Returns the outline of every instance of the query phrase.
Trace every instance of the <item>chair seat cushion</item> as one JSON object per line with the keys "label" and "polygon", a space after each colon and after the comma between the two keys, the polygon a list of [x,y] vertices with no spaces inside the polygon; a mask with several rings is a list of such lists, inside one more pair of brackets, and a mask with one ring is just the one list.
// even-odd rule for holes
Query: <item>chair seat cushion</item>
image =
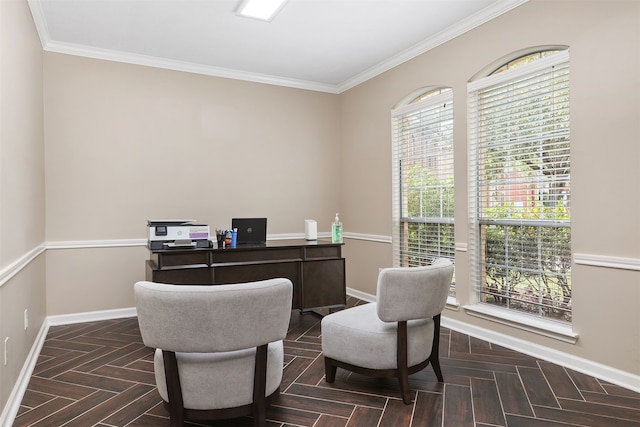
{"label": "chair seat cushion", "polygon": [[[189,409],[204,410],[230,408],[251,404],[253,400],[253,388],[255,364],[255,348],[250,349],[219,353],[176,353],[179,373],[183,396],[184,408]],[[266,396],[272,394],[281,384],[284,360],[283,341],[276,341],[268,345],[266,389]],[[163,400],[168,401],[162,350],[157,348],[154,358],[154,369],[158,390]]]}
{"label": "chair seat cushion", "polygon": [[[321,322],[322,336],[322,349],[324,356],[353,365],[371,369],[397,369],[397,322],[382,322],[377,314],[376,302],[357,306],[330,314],[324,317]],[[415,366],[428,358],[431,352],[433,341],[434,322],[431,318],[407,321],[408,339],[408,366]]]}

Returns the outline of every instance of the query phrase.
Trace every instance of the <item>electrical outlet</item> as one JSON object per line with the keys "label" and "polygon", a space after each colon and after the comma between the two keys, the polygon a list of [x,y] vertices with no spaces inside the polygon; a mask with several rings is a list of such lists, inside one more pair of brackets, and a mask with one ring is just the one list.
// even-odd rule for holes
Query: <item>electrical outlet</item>
{"label": "electrical outlet", "polygon": [[4,338],[3,355],[4,366],[6,366],[8,363],[8,345],[9,337]]}
{"label": "electrical outlet", "polygon": [[24,330],[27,330],[29,324],[28,309],[25,309],[24,312]]}

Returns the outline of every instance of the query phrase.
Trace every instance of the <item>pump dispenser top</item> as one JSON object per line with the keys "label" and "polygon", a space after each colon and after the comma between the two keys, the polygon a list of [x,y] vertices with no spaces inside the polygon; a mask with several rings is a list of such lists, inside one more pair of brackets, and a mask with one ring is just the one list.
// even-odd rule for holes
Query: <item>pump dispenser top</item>
{"label": "pump dispenser top", "polygon": [[332,243],[343,243],[343,234],[342,223],[340,222],[339,215],[340,214],[336,213],[334,221],[332,224]]}

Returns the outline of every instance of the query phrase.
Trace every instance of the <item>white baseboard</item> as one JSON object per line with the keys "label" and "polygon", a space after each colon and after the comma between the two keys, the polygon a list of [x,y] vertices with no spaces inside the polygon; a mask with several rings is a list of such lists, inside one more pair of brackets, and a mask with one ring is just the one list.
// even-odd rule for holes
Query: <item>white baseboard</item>
{"label": "white baseboard", "polygon": [[49,326],[45,319],[42,325],[31,349],[27,357],[16,382],[10,394],[7,402],[0,416],[0,426],[4,427],[8,427],[12,426],[19,409],[23,397],[28,385],[39,355],[46,338],[48,332]]}
{"label": "white baseboard", "polygon": [[527,341],[455,320],[442,316],[442,326],[472,336],[534,357],[539,358],[612,383],[640,393],[640,376],[592,361]]}
{"label": "white baseboard", "polygon": [[[444,327],[542,359],[613,383],[636,392],[640,392],[640,376],[546,347],[452,319],[442,316],[442,323]],[[136,316],[136,309],[132,308],[98,311],[46,317],[9,397],[8,401],[0,415],[0,426],[5,427],[12,426],[45,340],[50,326],[97,321]],[[375,301],[375,296],[347,287],[347,294],[365,301],[371,302]]]}
{"label": "white baseboard", "polygon": [[[446,318],[446,309],[442,317],[442,326],[516,351],[592,376],[605,380],[636,392],[640,392],[640,376],[566,353],[486,329],[453,319]],[[375,302],[376,296],[347,287],[347,295],[369,302]],[[447,303],[447,309],[457,310],[457,305]]]}
{"label": "white baseboard", "polygon": [[355,289],[347,287],[346,291],[347,295],[357,298],[364,301],[371,302],[375,302],[377,298],[373,295],[359,291]]}
{"label": "white baseboard", "polygon": [[48,326],[66,325],[80,323],[114,319],[130,317],[135,317],[137,314],[135,307],[130,308],[116,309],[110,310],[96,311],[63,315],[48,316],[46,322]]}
{"label": "white baseboard", "polygon": [[129,317],[133,317],[137,314],[135,308],[120,309],[88,312],[65,315],[51,316],[47,317],[43,323],[28,355],[18,378],[14,386],[0,417],[0,426],[5,427],[11,427],[17,414],[25,392],[43,346],[50,327],[53,326],[97,321]]}

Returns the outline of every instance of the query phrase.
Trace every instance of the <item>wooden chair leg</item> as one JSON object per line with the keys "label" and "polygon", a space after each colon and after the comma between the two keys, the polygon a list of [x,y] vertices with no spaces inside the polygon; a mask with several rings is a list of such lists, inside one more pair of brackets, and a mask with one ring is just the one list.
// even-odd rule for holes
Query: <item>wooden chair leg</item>
{"label": "wooden chair leg", "polygon": [[439,343],[440,331],[441,315],[439,314],[433,317],[434,323],[434,334],[432,347],[432,351],[430,355],[429,360],[433,368],[437,378],[439,382],[444,382],[443,376],[440,365],[439,360]]}
{"label": "wooden chair leg", "polygon": [[256,348],[255,363],[254,385],[253,392],[253,407],[254,427],[266,427],[266,385],[267,363],[267,355],[268,345],[264,344]]}
{"label": "wooden chair leg", "polygon": [[324,358],[325,366],[325,379],[327,383],[333,383],[335,380],[337,369],[337,365],[333,364],[331,359],[326,357]]}
{"label": "wooden chair leg", "polygon": [[183,400],[176,356],[175,352],[162,350],[167,390],[169,400],[170,426],[173,427],[183,427],[184,423],[184,413]]}
{"label": "wooden chair leg", "polygon": [[397,328],[397,373],[404,404],[410,404],[411,400],[408,379],[408,354],[407,345],[408,341],[407,332],[407,321],[399,321]]}

